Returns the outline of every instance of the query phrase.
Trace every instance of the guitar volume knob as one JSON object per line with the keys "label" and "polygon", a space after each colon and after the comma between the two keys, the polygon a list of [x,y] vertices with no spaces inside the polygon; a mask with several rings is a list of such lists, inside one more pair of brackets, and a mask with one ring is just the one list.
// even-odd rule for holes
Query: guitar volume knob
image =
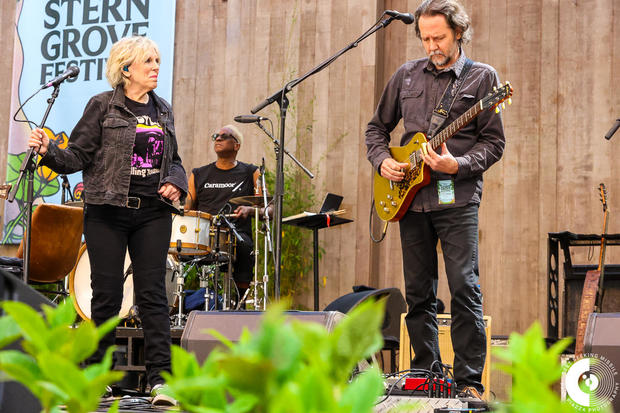
{"label": "guitar volume knob", "polygon": [[394,201],[392,201],[391,204],[393,206],[397,206],[397,203]]}
{"label": "guitar volume knob", "polygon": [[392,200],[394,198],[392,196],[388,194],[386,197],[388,200]]}
{"label": "guitar volume knob", "polygon": [[384,212],[389,213],[390,212],[389,208],[385,207],[383,208]]}
{"label": "guitar volume knob", "polygon": [[380,201],[380,206],[384,207],[386,205],[384,201]]}

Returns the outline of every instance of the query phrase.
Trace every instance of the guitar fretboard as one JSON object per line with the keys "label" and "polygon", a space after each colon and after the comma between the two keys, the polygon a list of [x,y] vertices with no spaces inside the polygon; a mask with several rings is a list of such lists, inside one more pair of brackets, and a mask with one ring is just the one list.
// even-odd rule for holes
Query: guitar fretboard
{"label": "guitar fretboard", "polygon": [[[483,100],[481,100],[449,125],[433,138],[429,142],[433,150],[437,150],[440,146],[478,115],[484,108]],[[415,150],[409,157],[409,162],[414,165],[417,165],[422,159],[422,155],[420,150]]]}
{"label": "guitar fretboard", "polygon": [[483,110],[483,102],[481,99],[477,104],[473,106],[469,109],[462,115],[454,121],[447,127],[434,137],[430,140],[431,147],[435,150],[441,146],[445,142],[471,121],[473,119]]}

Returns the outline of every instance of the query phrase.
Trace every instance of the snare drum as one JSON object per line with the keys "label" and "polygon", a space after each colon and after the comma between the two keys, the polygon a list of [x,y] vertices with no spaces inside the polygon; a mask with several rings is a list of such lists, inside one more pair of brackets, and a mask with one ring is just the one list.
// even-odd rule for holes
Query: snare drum
{"label": "snare drum", "polygon": [[[205,255],[209,253],[209,232],[211,225],[211,215],[205,212],[197,211],[186,211],[183,216],[179,215],[173,215],[172,226],[172,230],[169,248],[169,253],[173,254],[188,255]],[[178,252],[178,245],[180,241],[182,251]]]}
{"label": "snare drum", "polygon": [[[74,300],[74,306],[79,315],[85,320],[91,320],[91,303],[92,295],[90,262],[86,244],[83,244],[79,252],[77,263],[69,276],[69,284],[70,294]],[[131,267],[131,260],[128,252],[126,252],[124,266],[125,281],[123,287],[123,298],[119,315],[120,319],[128,317],[130,310],[134,303],[133,273]],[[166,294],[170,308],[174,300],[175,281],[173,278],[173,274],[176,262],[172,255],[168,255],[166,266]]]}

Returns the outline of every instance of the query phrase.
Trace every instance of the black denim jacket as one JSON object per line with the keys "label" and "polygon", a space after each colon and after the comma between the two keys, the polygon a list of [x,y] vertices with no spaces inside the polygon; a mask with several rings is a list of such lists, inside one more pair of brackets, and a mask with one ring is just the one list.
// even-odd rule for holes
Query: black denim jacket
{"label": "black denim jacket", "polygon": [[[135,139],[137,120],[125,105],[124,87],[118,86],[115,90],[104,92],[92,97],[86,106],[83,114],[70,135],[68,146],[64,151],[51,140],[47,152],[39,164],[47,166],[56,172],[68,174],[82,170],[83,174],[85,202],[92,204],[107,204],[115,206],[126,206],[130,183],[131,158]],[[187,177],[179,155],[174,126],[174,119],[170,105],[152,91],[148,94],[154,102],[158,113],[158,120],[164,132],[164,151],[161,168],[159,186],[169,182],[181,189],[183,201],[187,193]]]}

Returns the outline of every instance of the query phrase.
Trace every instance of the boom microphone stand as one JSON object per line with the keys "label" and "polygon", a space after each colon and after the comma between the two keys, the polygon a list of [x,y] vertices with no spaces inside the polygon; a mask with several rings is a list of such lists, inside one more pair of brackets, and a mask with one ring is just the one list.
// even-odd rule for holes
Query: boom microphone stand
{"label": "boom microphone stand", "polygon": [[[27,187],[25,192],[26,200],[24,207],[26,210],[26,240],[24,244],[23,255],[23,272],[22,279],[26,284],[29,278],[30,262],[31,235],[33,198],[34,186],[34,175],[37,165],[37,158],[38,152],[31,148],[26,152],[26,155],[20,167],[20,173],[14,186],[7,199],[8,202],[13,202],[19,187],[25,175],[27,175]],[[47,101],[48,105],[39,128],[43,128],[53,105],[59,93],[59,84],[53,84],[54,88],[51,96]]]}
{"label": "boom microphone stand", "polygon": [[346,52],[358,46],[359,43],[377,31],[388,26],[396,17],[390,16],[378,22],[353,42],[305,74],[298,78],[289,82],[281,89],[277,91],[250,110],[254,114],[276,101],[280,108],[280,147],[282,150],[277,150],[276,175],[276,185],[274,197],[275,204],[274,219],[275,259],[274,266],[275,299],[279,301],[280,295],[281,249],[282,243],[282,213],[284,189],[284,168],[285,128],[286,116],[289,104],[287,93],[306,79],[324,69]]}

